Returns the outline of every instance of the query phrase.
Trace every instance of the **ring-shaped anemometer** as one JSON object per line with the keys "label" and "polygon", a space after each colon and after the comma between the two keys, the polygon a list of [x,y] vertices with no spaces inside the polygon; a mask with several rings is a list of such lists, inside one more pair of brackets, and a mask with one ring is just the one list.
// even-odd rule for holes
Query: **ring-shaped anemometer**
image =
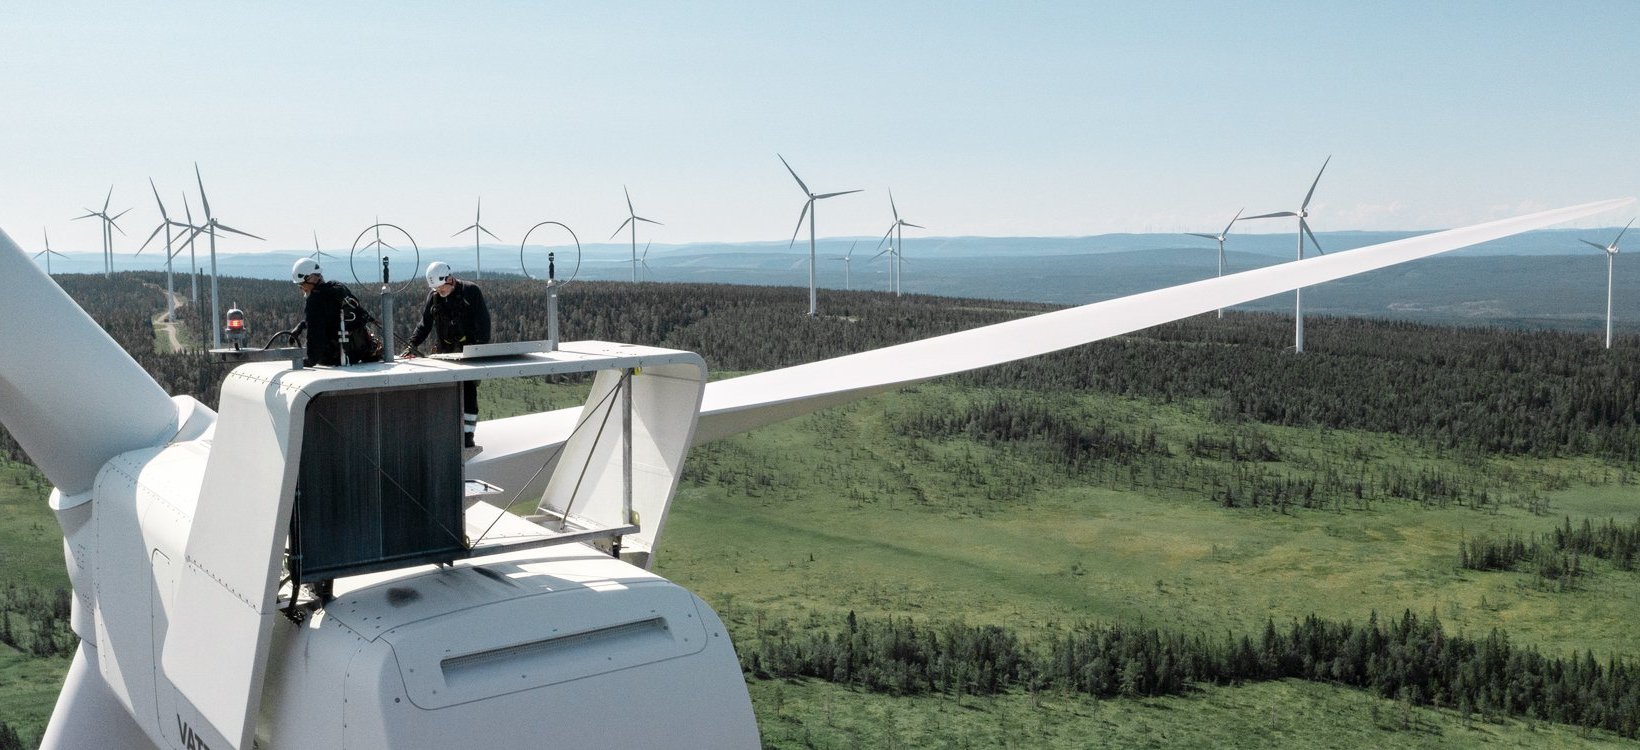
{"label": "ring-shaped anemometer", "polygon": [[521,269],[525,276],[533,280],[541,280],[541,278],[530,273],[525,262],[525,251],[529,237],[535,231],[543,226],[552,225],[560,227],[569,234],[573,241],[577,252],[576,260],[571,273],[568,278],[558,280],[548,277],[547,281],[557,281],[560,285],[567,284],[575,279],[578,274],[582,259],[582,249],[577,236],[567,225],[557,221],[543,221],[531,228],[525,235],[520,244],[520,263]]}
{"label": "ring-shaped anemometer", "polygon": [[[400,282],[391,282],[390,278],[383,283],[391,292],[398,293],[404,291],[413,280],[420,278],[422,272],[420,261],[419,247],[412,236],[405,229],[390,223],[377,223],[365,228],[354,240],[349,257],[350,270],[356,283],[362,286],[379,282],[366,282],[359,276],[357,262],[361,249],[371,250],[375,263],[369,271],[379,273],[384,263],[411,257],[407,268],[394,262],[389,272],[403,277]],[[398,232],[410,243],[412,251],[408,253],[382,240],[380,230],[385,228]],[[374,229],[375,237],[361,248],[360,244]]]}

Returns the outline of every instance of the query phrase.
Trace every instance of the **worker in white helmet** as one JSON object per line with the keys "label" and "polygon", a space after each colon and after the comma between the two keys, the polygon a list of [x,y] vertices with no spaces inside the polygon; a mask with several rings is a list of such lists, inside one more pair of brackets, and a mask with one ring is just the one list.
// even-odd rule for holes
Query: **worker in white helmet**
{"label": "worker in white helmet", "polygon": [[[437,353],[461,352],[466,345],[490,343],[491,333],[490,315],[481,290],[476,284],[457,279],[448,263],[436,261],[428,265],[425,276],[429,291],[421,319],[401,357],[415,356],[417,347],[431,335],[433,350]],[[477,408],[476,381],[465,381],[463,398],[463,426],[465,447],[475,448],[475,432],[478,419]]]}
{"label": "worker in white helmet", "polygon": [[[349,364],[381,361],[383,344],[365,326],[374,319],[349,289],[339,282],[325,280],[319,263],[311,257],[299,259],[292,267],[291,278],[305,296],[304,319],[291,333],[294,337],[306,330],[308,335],[305,365],[341,365],[344,352]],[[341,333],[345,323],[348,338],[344,346]]]}

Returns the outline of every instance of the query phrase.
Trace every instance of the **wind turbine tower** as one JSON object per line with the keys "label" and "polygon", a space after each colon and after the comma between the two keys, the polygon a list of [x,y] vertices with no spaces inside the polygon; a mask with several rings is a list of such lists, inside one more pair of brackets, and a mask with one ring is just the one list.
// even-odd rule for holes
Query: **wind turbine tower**
{"label": "wind turbine tower", "polygon": [[67,258],[61,253],[51,250],[49,243],[49,235],[43,227],[43,231],[45,242],[45,249],[35,254],[32,258],[39,258],[43,256],[45,259],[45,264],[48,276],[51,276],[51,257],[54,256]]}
{"label": "wind turbine tower", "polygon": [[[1307,234],[1318,253],[1324,254],[1306,220],[1309,214],[1307,210],[1319,181],[1330,159],[1329,155],[1314,180],[1298,211],[1286,211],[1263,214],[1246,218],[1253,219],[1284,217],[1296,217],[1298,221],[1298,232],[1297,259],[1302,260],[1304,256],[1304,239]],[[1302,288],[1295,289],[1295,351],[1301,354],[1304,350],[1303,327]]]}
{"label": "wind turbine tower", "polygon": [[94,211],[88,208],[86,214],[75,218],[75,220],[90,218],[100,218],[103,223],[103,254],[105,278],[110,278],[113,269],[112,252],[112,229],[119,230],[121,234],[126,234],[117,225],[117,219],[131,210],[129,208],[111,217],[108,214],[109,206],[113,187],[111,186],[105,198],[105,202],[101,211]]}
{"label": "wind turbine tower", "polygon": [[815,201],[862,191],[857,189],[820,194],[816,194],[809,190],[806,185],[781,155],[777,154],[807,198],[794,231],[793,239],[789,242],[789,247],[795,243],[795,239],[803,224],[805,218],[808,219],[810,230],[809,285],[809,307],[808,316],[817,316],[816,270],[816,256]]}
{"label": "wind turbine tower", "polygon": [[203,229],[195,228],[194,234],[204,231],[209,237],[211,269],[211,318],[209,324],[212,330],[213,348],[221,348],[220,313],[218,287],[218,277],[216,259],[216,238],[218,230],[259,240],[264,238],[227,226],[216,219],[210,208],[203,184],[199,169],[196,162],[196,177],[206,218]]}
{"label": "wind turbine tower", "polygon": [[1579,240],[1583,243],[1601,250],[1606,253],[1608,261],[1608,287],[1606,313],[1606,329],[1605,348],[1610,349],[1612,344],[1612,307],[1613,269],[1615,257],[1619,251],[1618,242],[1635,220],[1631,220],[1610,244],[1603,246],[1587,240]]}
{"label": "wind turbine tower", "polygon": [[477,209],[475,213],[475,222],[468,227],[459,230],[451,236],[457,236],[470,230],[475,234],[475,278],[481,280],[482,276],[481,249],[481,236],[487,234],[498,242],[502,242],[502,240],[480,224],[481,212],[481,197],[479,197]]}
{"label": "wind turbine tower", "polygon": [[636,227],[638,222],[647,222],[659,226],[663,223],[635,215],[629,191],[623,184],[623,189],[629,209],[629,217],[611,234],[611,239],[618,235],[621,230],[626,228],[630,225],[631,229],[632,273],[632,281],[636,282],[638,278],[637,272],[639,260],[636,248]]}
{"label": "wind turbine tower", "polygon": [[[1224,244],[1228,233],[1236,221],[1240,219],[1240,214],[1246,209],[1241,209],[1232,220],[1221,232],[1215,235],[1196,233],[1186,233],[1187,235],[1214,240],[1218,243],[1218,276],[1222,277],[1225,271],[1226,259],[1224,248]],[[1223,319],[1223,309],[1219,307],[1217,314],[1218,319]]]}

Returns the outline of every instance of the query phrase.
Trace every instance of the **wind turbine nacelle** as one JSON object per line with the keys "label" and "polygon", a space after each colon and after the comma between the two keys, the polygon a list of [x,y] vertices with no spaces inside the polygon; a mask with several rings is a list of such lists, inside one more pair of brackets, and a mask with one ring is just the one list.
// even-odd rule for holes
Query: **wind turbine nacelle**
{"label": "wind turbine nacelle", "polygon": [[[101,746],[173,748],[517,748],[601,743],[658,747],[758,747],[758,736],[742,674],[727,631],[712,609],[693,594],[647,570],[692,434],[706,373],[699,356],[685,352],[579,341],[552,352],[464,362],[434,361],[295,370],[273,363],[244,364],[225,379],[220,416],[198,406],[177,437],[162,446],[121,453],[103,466],[91,491],[73,498],[54,493],[76,592],[73,625],[99,678],[133,726]],[[540,497],[536,515],[554,520],[548,528],[461,493],[459,384],[467,379],[596,372],[577,430],[564,442],[544,483],[517,485]],[[333,599],[301,601],[290,581],[324,581]],[[395,504],[383,487],[409,488],[417,502]],[[451,524],[455,544],[423,544]],[[326,482],[343,475],[353,491]],[[454,495],[437,487],[455,481]]]}

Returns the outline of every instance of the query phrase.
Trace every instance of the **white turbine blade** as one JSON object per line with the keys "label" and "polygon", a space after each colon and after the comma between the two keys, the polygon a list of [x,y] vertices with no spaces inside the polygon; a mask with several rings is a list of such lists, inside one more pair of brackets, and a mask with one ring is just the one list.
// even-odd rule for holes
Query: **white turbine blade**
{"label": "white turbine blade", "polygon": [[463,228],[452,234],[451,237],[455,237],[460,235],[468,231],[474,230],[477,226],[477,224],[473,224]]}
{"label": "white turbine blade", "polygon": [[1199,233],[1185,233],[1189,236],[1193,236],[1207,239],[1212,240],[1217,240],[1220,238],[1216,235],[1212,235]]}
{"label": "white turbine blade", "polygon": [[150,185],[162,216],[162,219],[169,221],[166,210],[152,179],[150,177]]}
{"label": "white turbine blade", "polygon": [[1579,241],[1584,243],[1603,252],[1607,251],[1607,246],[1601,245],[1591,241],[1580,239]]}
{"label": "white turbine blade", "polygon": [[103,207],[102,213],[106,213],[110,204],[111,200],[111,195],[113,188],[112,184],[105,197],[105,203]]}
{"label": "white turbine blade", "polygon": [[665,225],[660,222],[653,220],[647,218],[634,216],[635,217],[631,217],[637,221],[645,222],[658,225]]}
{"label": "white turbine blade", "polygon": [[481,226],[475,225],[480,232],[484,234],[489,235],[493,239],[498,242],[503,242],[503,240],[495,235],[487,229]]}
{"label": "white turbine blade", "polygon": [[140,255],[149,243],[157,236],[160,231],[168,226],[168,223],[163,222],[156,227],[144,242],[139,248],[135,255]]}
{"label": "white turbine blade", "polygon": [[95,212],[91,212],[81,216],[75,217],[71,220],[77,220],[89,218],[96,218],[100,215]]}
{"label": "white turbine blade", "polygon": [[807,216],[814,199],[806,201],[802,210],[791,240],[789,242],[789,248],[795,244],[795,240],[802,227],[804,220]]}
{"label": "white turbine blade", "polygon": [[[865,352],[707,384],[694,439],[697,445],[916,382],[1057,351],[1306,286],[1310,286],[1631,205],[1634,199],[1618,199],[1547,211],[1360,248],[1354,251],[1272,266]],[[522,486],[573,430],[581,407],[483,422],[486,451],[467,465],[471,474],[505,486]]]}
{"label": "white turbine blade", "polygon": [[197,162],[195,163],[196,174],[196,179],[198,186],[204,211],[208,221],[212,215],[203,185],[202,178]]}
{"label": "white turbine blade", "polygon": [[629,209],[629,216],[635,216],[635,210],[633,206],[627,186],[623,185],[623,190]]}
{"label": "white turbine blade", "polygon": [[1240,218],[1245,209],[1239,210],[1235,217],[1227,224],[1225,228],[1216,239],[1222,239],[1223,236],[1228,234],[1228,233],[1233,226]]}
{"label": "white turbine blade", "polygon": [[1319,242],[1315,237],[1309,226],[1305,221],[1301,219],[1300,224],[1301,231],[1308,236],[1315,249],[1318,253],[1324,254]]}
{"label": "white turbine blade", "polygon": [[[896,225],[891,224],[883,237],[879,242],[875,249],[881,249],[892,235]],[[879,256],[883,253],[879,252],[870,259],[874,260]],[[891,245],[889,249],[893,249]]]}
{"label": "white turbine blade", "polygon": [[1619,235],[1614,239],[1610,245],[1610,247],[1615,248],[1623,235],[1627,230],[1634,223],[1635,219],[1631,219],[1619,233]]}
{"label": "white turbine blade", "polygon": [[888,189],[889,199],[890,197],[891,208],[896,224],[900,223],[900,218],[897,211],[897,207],[894,202],[891,189]]}
{"label": "white turbine blade", "polygon": [[214,222],[215,227],[220,230],[256,239],[265,241],[265,239],[250,233],[235,229],[219,222]]}
{"label": "white turbine blade", "polygon": [[611,235],[610,239],[614,239],[621,231],[625,229],[628,224],[632,222],[632,218],[630,217],[623,221],[619,227]]}
{"label": "white turbine blade", "polygon": [[7,346],[0,350],[0,394],[0,422],[65,498],[89,490],[106,462],[123,452],[164,445],[178,433],[179,406],[127,353],[4,233],[0,231],[0,274],[11,286],[0,298],[0,319],[43,323],[6,325]]}
{"label": "white turbine blade", "polygon": [[844,260],[851,258],[853,251],[858,243],[857,239],[856,241],[852,242],[849,251],[843,257]]}
{"label": "white turbine blade", "polygon": [[108,224],[120,232],[121,236],[127,234],[116,223],[117,219],[128,213],[131,209],[127,209],[112,217],[105,217]]}
{"label": "white turbine blade", "polygon": [[786,167],[797,183],[806,195],[813,198],[813,194],[786,161],[783,157],[777,153],[777,156]]}
{"label": "white turbine blade", "polygon": [[861,188],[854,190],[842,191],[823,194],[814,196],[815,201],[816,200],[824,199],[848,194],[862,192]]}
{"label": "white turbine blade", "polygon": [[1328,163],[1330,163],[1330,155],[1329,155],[1318,173],[1303,202],[1300,210],[1306,209],[1309,204],[1321,177]]}
{"label": "white turbine blade", "polygon": [[1384,243],[1343,253],[1258,269],[837,358],[707,384],[694,442],[699,444],[915,382],[1056,351],[1307,286],[1314,285],[1611,210],[1631,204],[1634,199],[1619,199],[1553,210]]}
{"label": "white turbine blade", "polygon": [[909,227],[921,229],[926,229],[926,227],[908,222],[900,221],[899,225],[906,227]]}
{"label": "white turbine blade", "polygon": [[646,242],[645,248],[641,256],[640,255],[640,260],[645,261],[645,265],[647,268],[646,259],[652,242]]}
{"label": "white turbine blade", "polygon": [[1244,218],[1243,220],[1248,220],[1269,218],[1288,217],[1298,216],[1295,212],[1289,211],[1284,211],[1282,212],[1278,212],[1258,215]]}

